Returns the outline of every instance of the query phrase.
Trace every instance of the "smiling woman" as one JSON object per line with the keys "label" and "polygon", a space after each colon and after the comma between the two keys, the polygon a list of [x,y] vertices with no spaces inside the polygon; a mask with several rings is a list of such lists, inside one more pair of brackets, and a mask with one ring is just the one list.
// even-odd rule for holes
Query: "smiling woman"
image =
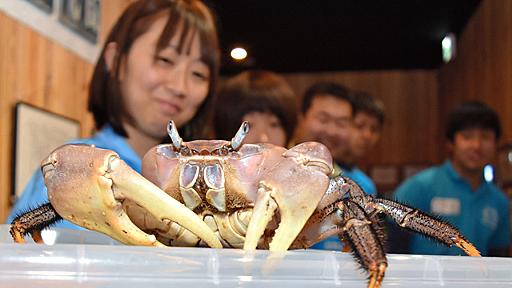
{"label": "smiling woman", "polygon": [[[162,142],[167,136],[166,128],[169,120],[173,120],[187,140],[205,137],[210,104],[213,100],[213,93],[218,74],[219,54],[217,32],[214,15],[201,1],[193,0],[145,0],[135,2],[126,9],[108,35],[100,57],[95,67],[89,92],[89,109],[93,114],[98,132],[91,138],[75,140],[74,143],[90,144],[117,152],[124,161],[138,173],[141,169],[141,157],[152,147]],[[47,202],[47,194],[40,171],[37,170],[11,212],[9,222],[17,215],[41,203]],[[69,222],[62,222],[60,226],[77,228]]]}
{"label": "smiling woman", "polygon": [[[208,115],[207,109],[212,101],[212,92],[216,82],[219,63],[219,49],[214,17],[208,9],[199,1],[155,1],[139,1],[128,7],[108,36],[102,55],[95,70],[90,93],[89,106],[95,117],[96,126],[99,130],[106,124],[111,124],[114,130],[121,135],[126,136],[131,132],[133,137],[128,137],[130,141],[139,136],[153,138],[158,142],[166,136],[165,127],[171,116],[186,138],[199,138],[205,135],[204,121]],[[144,102],[153,103],[149,107],[141,106]],[[147,127],[155,124],[159,127]],[[162,109],[158,104],[164,104]],[[143,153],[153,145],[148,146]]]}

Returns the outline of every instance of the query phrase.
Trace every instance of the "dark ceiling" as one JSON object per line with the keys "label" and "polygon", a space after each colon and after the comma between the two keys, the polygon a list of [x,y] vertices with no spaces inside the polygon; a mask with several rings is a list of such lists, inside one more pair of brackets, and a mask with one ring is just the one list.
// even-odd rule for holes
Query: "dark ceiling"
{"label": "dark ceiling", "polygon": [[[274,0],[209,0],[218,16],[221,44],[223,48],[223,74],[231,74],[248,68],[265,69],[282,72],[335,71],[360,70],[438,68],[441,63],[441,40],[447,33],[452,32],[458,35],[463,29],[467,21],[476,9],[481,0],[340,0],[320,1],[306,0],[302,1]],[[240,45],[248,50],[249,58],[239,63],[230,59],[229,52],[235,45]]]}

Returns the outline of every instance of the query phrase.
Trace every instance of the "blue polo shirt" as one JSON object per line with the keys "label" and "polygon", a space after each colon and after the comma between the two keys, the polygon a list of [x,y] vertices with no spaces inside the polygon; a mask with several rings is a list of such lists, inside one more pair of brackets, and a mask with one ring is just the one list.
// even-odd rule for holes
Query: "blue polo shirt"
{"label": "blue polo shirt", "polygon": [[[336,165],[335,169],[340,170],[341,174],[353,180],[363,189],[365,193],[371,195],[375,197],[377,196],[377,191],[376,187],[374,183],[363,171],[356,167],[350,169],[345,167],[341,168]],[[321,241],[310,247],[311,249],[332,250],[338,251],[342,251],[343,247],[343,243],[341,243],[337,235],[333,235]]]}
{"label": "blue polo shirt", "polygon": [[[509,202],[505,194],[496,187],[493,183],[487,182],[482,178],[482,182],[474,192],[469,183],[455,171],[450,160],[441,165],[430,168],[408,179],[395,191],[394,198],[399,201],[420,209],[425,212],[438,215],[459,229],[464,236],[468,240],[484,255],[488,255],[490,248],[504,248],[510,246]],[[465,254],[456,247],[449,248],[432,240],[415,233],[411,240],[410,247],[410,252],[414,254],[457,255]]]}
{"label": "blue polo shirt", "polygon": [[[130,167],[140,173],[142,164],[140,158],[133,150],[126,141],[126,138],[116,133],[111,126],[107,125],[92,137],[88,138],[74,140],[69,142],[76,144],[80,143],[87,144],[93,144],[100,148],[112,150],[119,154],[120,158],[124,160]],[[15,217],[40,205],[48,202],[48,197],[41,170],[38,168],[29,181],[21,196],[16,202],[7,219],[7,223],[11,223]],[[55,227],[74,229],[84,229],[67,221],[63,220],[56,223]]]}

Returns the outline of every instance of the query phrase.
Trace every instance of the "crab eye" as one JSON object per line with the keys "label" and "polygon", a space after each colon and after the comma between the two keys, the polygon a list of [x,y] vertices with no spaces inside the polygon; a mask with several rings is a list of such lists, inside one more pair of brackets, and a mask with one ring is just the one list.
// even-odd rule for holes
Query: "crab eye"
{"label": "crab eye", "polygon": [[230,151],[230,147],[228,145],[224,145],[218,149],[214,150],[213,154],[220,156],[226,156],[228,155]]}
{"label": "crab eye", "polygon": [[182,146],[180,150],[180,155],[185,156],[190,156],[191,154],[191,150],[186,146]]}

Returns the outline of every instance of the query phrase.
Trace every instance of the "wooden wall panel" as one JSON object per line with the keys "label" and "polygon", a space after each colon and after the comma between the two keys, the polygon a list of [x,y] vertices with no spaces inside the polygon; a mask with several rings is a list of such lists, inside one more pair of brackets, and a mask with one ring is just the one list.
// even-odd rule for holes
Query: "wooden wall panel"
{"label": "wooden wall panel", "polygon": [[301,98],[307,88],[314,83],[321,81],[332,81],[343,85],[350,89],[365,91],[382,100],[385,106],[387,119],[380,142],[371,154],[365,160],[363,166],[379,164],[388,164],[395,165],[433,163],[439,160],[439,148],[437,144],[438,134],[438,114],[439,106],[438,99],[437,70],[406,70],[402,71],[379,71],[357,72],[321,73],[313,74],[287,74],[286,78]]}
{"label": "wooden wall panel", "polygon": [[103,42],[106,38],[111,26],[116,22],[118,18],[125,9],[127,7],[136,0],[110,0],[106,1],[101,1],[101,8],[103,12],[101,15],[101,22],[102,28],[100,34],[100,38]]}
{"label": "wooden wall panel", "polygon": [[1,116],[0,127],[0,150],[2,156],[0,160],[0,220],[4,220],[8,212],[12,181],[12,152],[13,146],[14,109],[16,102],[23,101],[33,105],[82,122],[82,135],[86,136],[91,130],[92,120],[86,111],[87,87],[92,69],[92,65],[65,49],[15,21],[4,14],[0,13],[0,60],[0,112]]}
{"label": "wooden wall panel", "polygon": [[[81,133],[84,137],[90,135],[94,125],[92,117],[87,111],[87,91],[92,71],[93,65],[56,43],[42,36],[4,14],[0,12],[0,67],[0,190],[0,224],[4,221],[9,211],[12,180],[14,109],[16,102],[23,101],[79,121],[81,125]],[[112,24],[117,20],[118,16],[131,1],[119,0],[102,1],[100,39],[104,39]]]}
{"label": "wooden wall panel", "polygon": [[480,99],[496,109],[500,115],[503,127],[503,142],[512,142],[512,7],[512,1],[492,0],[484,0],[468,23],[458,42],[457,57],[451,62],[445,65],[440,69],[439,80],[441,111],[441,118],[446,119],[447,114],[459,103],[466,100]]}

